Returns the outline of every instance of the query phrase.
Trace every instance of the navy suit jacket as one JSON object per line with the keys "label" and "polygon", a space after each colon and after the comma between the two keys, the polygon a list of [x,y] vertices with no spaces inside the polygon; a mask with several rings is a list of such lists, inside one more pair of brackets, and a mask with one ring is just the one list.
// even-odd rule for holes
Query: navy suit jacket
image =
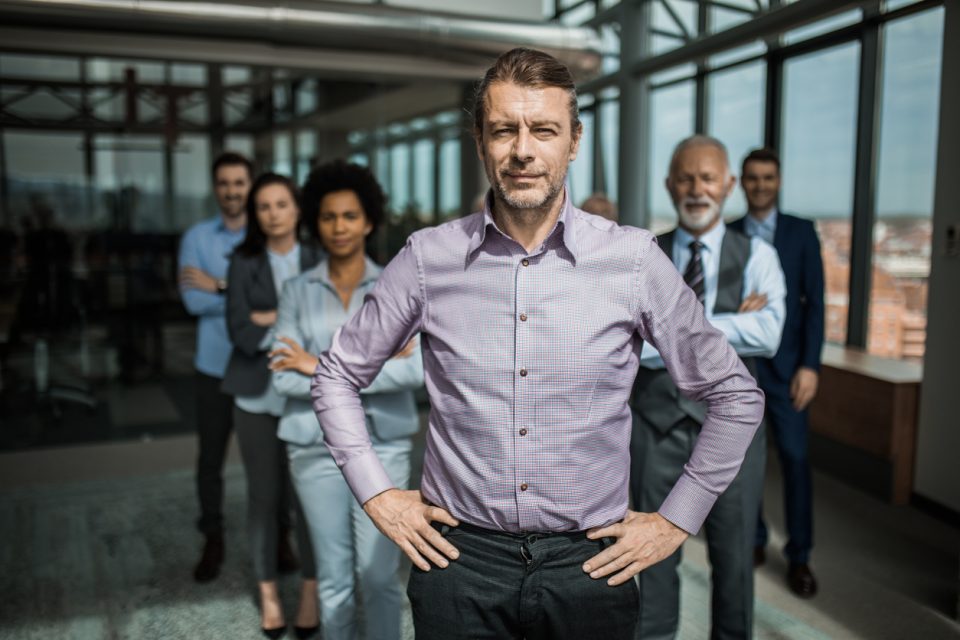
{"label": "navy suit jacket", "polygon": [[[765,373],[772,374],[774,380],[760,380],[760,382],[788,384],[799,367],[807,367],[819,371],[824,335],[824,275],[820,244],[813,222],[809,220],[778,212],[774,237],[774,246],[778,254],[786,280],[786,318],[779,350],[771,360],[760,359],[761,378],[766,378]],[[744,218],[740,218],[727,226],[746,234]]]}

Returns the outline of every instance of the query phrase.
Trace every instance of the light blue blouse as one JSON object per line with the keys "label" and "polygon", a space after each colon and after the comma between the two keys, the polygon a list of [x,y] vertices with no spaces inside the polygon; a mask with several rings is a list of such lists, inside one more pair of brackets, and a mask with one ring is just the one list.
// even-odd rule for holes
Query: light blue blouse
{"label": "light blue blouse", "polygon": [[[312,269],[286,282],[281,294],[274,336],[292,338],[312,354],[319,354],[329,348],[337,330],[359,310],[365,296],[373,287],[382,270],[378,265],[367,259],[363,278],[353,293],[346,310],[330,278],[328,261],[324,260]],[[410,356],[388,360],[370,386],[360,392],[370,432],[374,441],[385,441],[412,436],[420,428],[413,391],[423,385],[423,364],[418,335],[416,347]],[[272,387],[287,400],[280,422],[278,438],[299,445],[319,444],[324,439],[310,400],[310,377],[293,370],[273,373]],[[274,346],[284,346],[279,341]]]}

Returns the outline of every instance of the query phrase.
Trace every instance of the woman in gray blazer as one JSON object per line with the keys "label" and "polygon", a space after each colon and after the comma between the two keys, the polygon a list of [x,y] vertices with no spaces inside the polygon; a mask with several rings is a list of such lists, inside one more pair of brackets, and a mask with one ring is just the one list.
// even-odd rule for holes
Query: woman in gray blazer
{"label": "woman in gray blazer", "polygon": [[[281,297],[276,332],[278,340],[273,351],[274,388],[288,398],[280,424],[279,437],[287,441],[292,475],[306,515],[316,555],[321,619],[324,640],[351,640],[357,637],[356,598],[361,597],[367,640],[399,640],[403,593],[398,574],[400,549],[379,532],[355,500],[330,453],[325,449],[321,430],[310,402],[310,380],[319,360],[315,355],[329,348],[336,331],[360,309],[365,294],[372,289],[382,269],[365,256],[365,240],[382,218],[386,198],[369,169],[340,160],[314,169],[304,187],[303,208],[311,231],[316,234],[329,256],[315,268],[287,282]],[[412,390],[423,385],[422,359],[416,338],[387,363],[372,384],[361,393],[373,447],[396,486],[405,489],[409,483],[412,436],[420,427]]]}
{"label": "woman in gray blazer", "polygon": [[[236,431],[247,480],[248,526],[254,573],[258,582],[261,611],[261,629],[268,638],[279,638],[286,627],[277,589],[278,547],[283,525],[289,526],[290,505],[299,506],[292,492],[285,448],[277,436],[278,421],[286,400],[271,387],[268,352],[273,342],[273,327],[277,317],[278,295],[284,281],[314,266],[320,258],[319,249],[299,243],[300,212],[295,185],[286,177],[269,173],[261,176],[252,184],[247,203],[247,232],[244,240],[236,249],[229,263],[226,308],[227,330],[234,346],[221,388],[235,398],[233,421]],[[305,527],[298,526],[303,583],[296,627],[300,635],[308,635],[318,628],[315,563]]]}

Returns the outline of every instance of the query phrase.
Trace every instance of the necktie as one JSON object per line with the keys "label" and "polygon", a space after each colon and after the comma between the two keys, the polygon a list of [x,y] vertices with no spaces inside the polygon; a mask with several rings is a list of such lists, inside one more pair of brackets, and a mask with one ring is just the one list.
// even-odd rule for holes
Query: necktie
{"label": "necktie", "polygon": [[701,251],[704,245],[700,242],[695,240],[688,244],[692,255],[683,277],[685,282],[694,292],[701,304],[704,304],[705,295],[704,272]]}

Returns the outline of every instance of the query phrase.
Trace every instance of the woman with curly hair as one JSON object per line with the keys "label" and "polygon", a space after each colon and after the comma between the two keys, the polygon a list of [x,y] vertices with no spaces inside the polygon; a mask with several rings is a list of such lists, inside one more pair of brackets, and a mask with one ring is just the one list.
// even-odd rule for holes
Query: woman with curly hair
{"label": "woman with curly hair", "polygon": [[[398,574],[400,549],[379,532],[352,495],[334,459],[324,445],[321,429],[310,403],[310,381],[318,362],[316,355],[328,349],[337,330],[359,310],[367,292],[372,289],[382,269],[365,255],[366,240],[383,218],[386,197],[369,169],[340,160],[315,168],[303,188],[302,207],[310,229],[329,255],[313,269],[288,282],[281,296],[276,330],[277,342],[272,353],[273,387],[288,399],[280,424],[279,437],[287,442],[291,473],[304,510],[316,556],[321,620],[324,640],[344,640],[357,638],[357,593],[361,599],[367,640],[399,640],[403,592]],[[415,338],[388,361],[371,385],[360,392],[374,449],[395,485],[404,489],[409,482],[412,436],[420,427],[413,392],[424,383],[420,351]]]}

